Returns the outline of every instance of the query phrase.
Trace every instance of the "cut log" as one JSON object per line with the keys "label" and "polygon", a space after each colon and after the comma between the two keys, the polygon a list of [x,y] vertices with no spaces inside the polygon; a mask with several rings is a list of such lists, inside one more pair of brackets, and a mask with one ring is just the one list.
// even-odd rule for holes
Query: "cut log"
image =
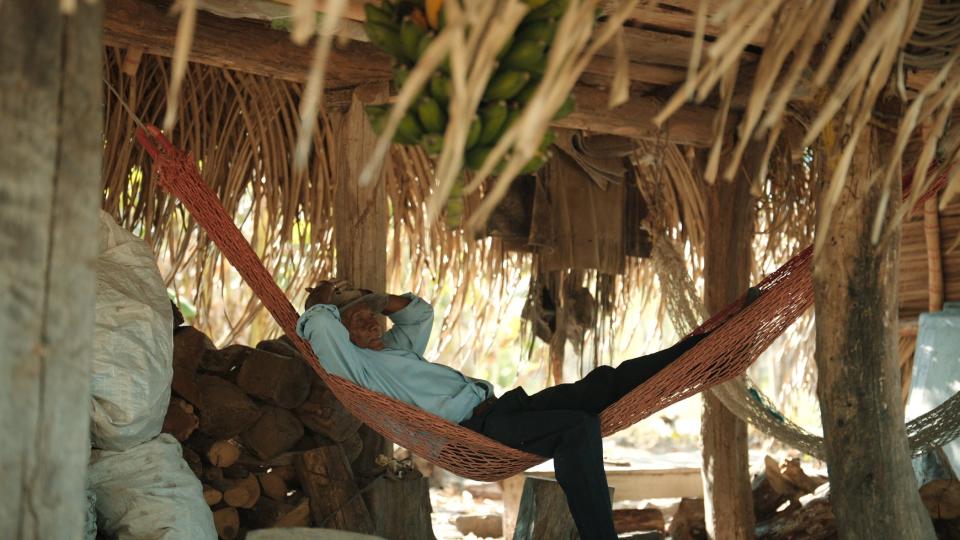
{"label": "cut log", "polygon": [[283,476],[279,471],[271,470],[270,472],[256,473],[257,478],[260,483],[262,493],[273,500],[280,501],[287,499],[288,486]]}
{"label": "cut log", "polygon": [[278,518],[274,526],[280,528],[303,527],[309,527],[311,523],[310,503],[309,498],[303,497],[300,501],[294,508],[284,515]]}
{"label": "cut log", "polygon": [[665,537],[663,533],[659,531],[645,531],[647,532],[629,533],[625,535],[618,535],[618,540],[665,540]]}
{"label": "cut log", "polygon": [[960,540],[960,519],[955,519],[953,520],[933,520],[933,523],[938,539],[949,540]]}
{"label": "cut log", "polygon": [[217,510],[213,512],[213,519],[219,538],[226,540],[232,540],[238,537],[240,526],[239,516],[236,509],[231,507],[225,507]]}
{"label": "cut log", "polygon": [[197,378],[197,372],[202,358],[207,351],[216,349],[211,340],[202,332],[191,326],[183,326],[178,328],[174,335],[173,371],[172,391],[195,406],[200,407],[200,396]]}
{"label": "cut log", "polygon": [[665,521],[662,511],[658,508],[647,508],[643,509],[617,509],[613,510],[613,517],[615,530],[618,534],[631,532],[644,531],[665,531]]}
{"label": "cut log", "polygon": [[481,538],[494,538],[502,536],[503,526],[503,520],[501,515],[494,514],[492,515],[465,515],[459,516],[455,519],[454,524],[459,532],[464,535],[471,535]]}
{"label": "cut log", "polygon": [[203,467],[201,458],[197,452],[186,446],[182,446],[182,457],[197,478],[202,478],[203,472]]}
{"label": "cut log", "polygon": [[[313,448],[300,449],[282,453],[268,460],[261,460],[255,456],[245,451],[242,452],[237,464],[244,467],[249,470],[260,472],[265,472],[269,469],[280,467],[293,467],[297,457],[300,452],[308,450]],[[313,447],[318,446],[314,443]],[[286,478],[289,484],[289,478]],[[294,447],[299,446],[299,443]]]}
{"label": "cut log", "polygon": [[251,395],[283,408],[294,408],[303,403],[309,395],[312,380],[317,378],[306,364],[295,358],[278,355],[258,349],[244,348],[244,356],[237,375],[237,384],[244,390]]}
{"label": "cut log", "polygon": [[258,406],[237,386],[216,376],[205,375],[200,377],[199,382],[201,400],[200,411],[200,431],[213,437],[225,439],[233,437],[252,425],[259,417],[261,412]]}
{"label": "cut log", "polygon": [[289,357],[304,361],[302,356],[293,344],[290,339],[284,336],[275,339],[259,341],[256,348],[262,350],[275,354]]}
{"label": "cut log", "polygon": [[200,369],[206,371],[213,372],[224,375],[232,371],[243,360],[243,356],[235,353],[236,348],[241,347],[246,348],[241,345],[232,345],[222,350],[212,349],[207,350],[200,359]]}
{"label": "cut log", "polygon": [[[416,478],[398,479],[384,476],[377,479],[364,490],[363,497],[372,518],[376,535],[393,540],[409,540],[434,539],[431,518],[432,509],[429,494],[429,480],[414,472]],[[497,534],[489,536],[500,536],[503,526],[498,522]]]}
{"label": "cut log", "polygon": [[363,448],[363,442],[361,437],[357,431],[344,440],[340,442],[349,461],[352,463],[358,459],[362,452]]}
{"label": "cut log", "polygon": [[229,467],[236,463],[241,453],[238,443],[231,438],[230,440],[217,440],[211,444],[204,454],[209,463],[217,467]]}
{"label": "cut log", "polygon": [[[579,539],[579,534],[571,514],[564,494],[559,484],[552,478],[526,477],[523,488],[513,540],[554,540]],[[613,498],[613,489],[609,487],[611,499]]]}
{"label": "cut log", "polygon": [[183,399],[176,397],[172,397],[168,406],[168,410],[163,423],[162,432],[170,434],[180,442],[187,440],[199,425],[199,419],[194,413],[194,406]]}
{"label": "cut log", "polygon": [[807,475],[802,469],[799,458],[792,458],[784,461],[780,468],[781,476],[792,485],[798,494],[806,494],[813,493],[819,487],[828,481],[827,477],[818,476],[812,477]]}
{"label": "cut log", "polygon": [[293,447],[304,435],[303,426],[290,411],[275,406],[265,406],[259,419],[243,433],[243,443],[261,459],[268,460]]}
{"label": "cut log", "polygon": [[788,501],[795,495],[792,489],[792,484],[784,478],[775,459],[770,456],[765,456],[765,469],[753,479],[752,484],[754,514],[757,522],[766,520],[774,516],[782,504]]}
{"label": "cut log", "polygon": [[249,509],[254,507],[260,498],[261,492],[259,481],[254,474],[249,474],[245,477],[231,482],[230,487],[223,491],[223,501],[232,507]]}
{"label": "cut log", "polygon": [[[306,434],[291,448],[291,452],[296,453],[307,451],[322,445],[331,444],[331,441],[319,436],[314,436],[310,434]],[[269,461],[276,462],[276,459]],[[291,465],[295,461],[290,461]]]}
{"label": "cut log", "polygon": [[703,499],[699,498],[683,498],[680,503],[677,510],[672,519],[669,528],[669,535],[674,540],[707,540],[704,505]]}
{"label": "cut log", "polygon": [[301,486],[310,500],[310,506],[314,524],[318,527],[332,528],[370,534],[374,529],[371,517],[364,501],[359,494],[349,462],[340,446],[335,444],[318,447],[299,455],[296,464],[297,471]]}
{"label": "cut log", "polygon": [[305,427],[316,433],[336,442],[342,441],[356,433],[362,423],[348,412],[319,377],[311,377],[312,381],[310,392],[306,400],[294,410],[296,414]]}
{"label": "cut log", "polygon": [[495,482],[484,482],[486,483],[471,484],[464,487],[464,490],[470,493],[473,497],[475,499],[503,500],[503,491],[501,485]]}
{"label": "cut log", "polygon": [[777,540],[789,538],[801,538],[805,540],[825,540],[837,537],[836,519],[827,498],[818,498],[810,501],[805,505],[791,512],[783,512],[766,521],[758,524],[756,528],[756,540]]}
{"label": "cut log", "polygon": [[241,518],[244,524],[254,529],[270,528],[274,526],[279,517],[284,515],[293,509],[293,505],[285,501],[261,497],[256,506],[252,509],[241,512]]}
{"label": "cut log", "polygon": [[203,487],[203,497],[205,501],[208,506],[213,506],[219,503],[223,500],[223,493],[219,490],[211,486],[204,484]]}
{"label": "cut log", "polygon": [[960,518],[960,481],[954,480],[935,480],[920,487],[920,496],[932,519],[942,520],[952,520]]}

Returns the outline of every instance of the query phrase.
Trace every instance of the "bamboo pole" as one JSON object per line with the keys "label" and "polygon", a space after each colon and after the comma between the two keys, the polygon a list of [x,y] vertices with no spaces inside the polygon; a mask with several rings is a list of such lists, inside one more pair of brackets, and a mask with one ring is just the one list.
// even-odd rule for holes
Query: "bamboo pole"
{"label": "bamboo pole", "polygon": [[938,197],[933,197],[925,202],[924,209],[924,228],[928,265],[928,310],[932,312],[943,310],[944,294],[944,284],[942,262],[942,255],[940,243],[940,229],[938,203]]}

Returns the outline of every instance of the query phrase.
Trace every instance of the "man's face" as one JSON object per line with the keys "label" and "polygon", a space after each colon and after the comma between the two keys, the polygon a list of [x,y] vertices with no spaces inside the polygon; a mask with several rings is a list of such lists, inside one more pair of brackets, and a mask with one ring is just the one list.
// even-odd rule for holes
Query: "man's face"
{"label": "man's face", "polygon": [[341,322],[347,328],[351,340],[357,347],[378,350],[385,348],[382,340],[383,334],[378,317],[366,304],[362,303],[351,307],[341,315]]}

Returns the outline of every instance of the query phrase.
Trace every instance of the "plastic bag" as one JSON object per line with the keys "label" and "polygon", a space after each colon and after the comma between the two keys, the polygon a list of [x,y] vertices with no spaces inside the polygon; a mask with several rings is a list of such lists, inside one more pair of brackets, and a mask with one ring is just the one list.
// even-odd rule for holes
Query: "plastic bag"
{"label": "plastic bag", "polygon": [[201,484],[183,459],[180,445],[171,435],[163,434],[155,439],[123,451],[93,450],[89,467],[89,489],[95,493],[99,530],[106,535],[121,540],[215,540],[217,536],[212,514],[203,497]]}
{"label": "plastic bag", "polygon": [[[906,409],[906,418],[910,420],[937,407],[960,391],[960,320],[960,302],[946,302],[941,312],[921,313],[919,317],[919,327],[915,352],[910,396]],[[943,451],[953,467],[954,474],[960,473],[960,438],[943,446]]]}
{"label": "plastic bag", "polygon": [[152,251],[144,242],[115,223],[111,216],[101,211],[99,231],[100,253],[96,263],[97,278],[95,352],[92,370],[91,441],[94,448],[122,450],[152,439],[160,433],[169,400],[172,375],[173,323],[172,309]]}

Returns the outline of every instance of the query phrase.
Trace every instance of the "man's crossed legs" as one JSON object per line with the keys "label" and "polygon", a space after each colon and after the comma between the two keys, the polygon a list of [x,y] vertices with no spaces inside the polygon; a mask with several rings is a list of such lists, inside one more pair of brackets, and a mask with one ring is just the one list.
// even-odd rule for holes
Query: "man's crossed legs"
{"label": "man's crossed legs", "polygon": [[566,495],[569,507],[583,540],[616,538],[612,518],[611,504],[602,459],[602,445],[598,413],[650,378],[708,335],[700,334],[686,339],[668,349],[622,362],[618,367],[604,366],[596,368],[581,380],[548,388],[529,396],[520,387],[505,393],[485,414],[463,421],[463,425],[511,447],[554,459],[556,478]]}

